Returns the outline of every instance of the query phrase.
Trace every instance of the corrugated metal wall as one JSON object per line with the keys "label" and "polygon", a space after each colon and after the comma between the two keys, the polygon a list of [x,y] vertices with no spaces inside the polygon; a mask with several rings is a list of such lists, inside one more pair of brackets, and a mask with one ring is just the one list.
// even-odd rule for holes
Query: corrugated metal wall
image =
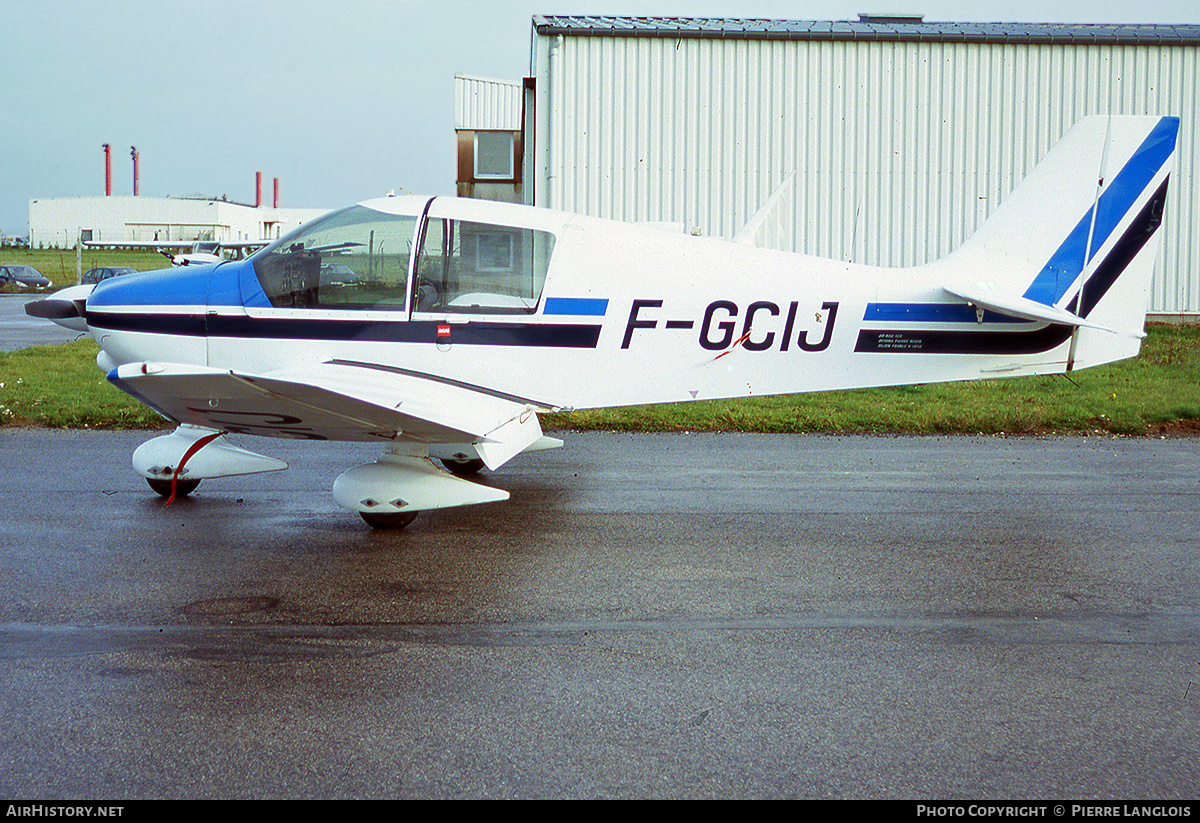
{"label": "corrugated metal wall", "polygon": [[912,265],[938,258],[965,240],[1078,118],[1095,113],[1172,114],[1182,117],[1179,155],[1166,217],[1168,234],[1150,299],[1155,313],[1200,313],[1199,216],[1194,187],[1200,141],[1197,114],[1199,48],[1188,47],[1111,46],[534,35],[533,67],[537,77],[534,196],[536,204],[622,220],[677,222],[706,234],[732,237],[790,173],[796,172],[791,250],[878,265]]}
{"label": "corrugated metal wall", "polygon": [[518,81],[508,81],[459,74],[455,76],[455,129],[515,131],[521,129],[522,84]]}

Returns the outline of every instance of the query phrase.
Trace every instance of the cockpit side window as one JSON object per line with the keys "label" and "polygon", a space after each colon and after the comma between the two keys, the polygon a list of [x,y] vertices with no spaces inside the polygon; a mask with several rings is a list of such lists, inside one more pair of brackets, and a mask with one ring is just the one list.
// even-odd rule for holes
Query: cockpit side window
{"label": "cockpit side window", "polygon": [[417,260],[417,275],[414,282],[414,310],[420,312],[510,313],[534,313],[537,309],[554,245],[554,234],[537,230],[431,217],[427,222]]}
{"label": "cockpit side window", "polygon": [[389,214],[362,206],[353,206],[318,219],[251,257],[261,287],[272,306],[279,308],[369,309],[404,311],[406,307],[408,268],[417,220],[415,216]]}

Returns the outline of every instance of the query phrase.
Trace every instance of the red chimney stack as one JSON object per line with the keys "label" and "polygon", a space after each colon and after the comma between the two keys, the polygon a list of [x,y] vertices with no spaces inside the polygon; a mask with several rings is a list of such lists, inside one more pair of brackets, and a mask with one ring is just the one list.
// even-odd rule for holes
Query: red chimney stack
{"label": "red chimney stack", "polygon": [[256,172],[256,187],[255,208],[260,208],[262,204],[262,172]]}
{"label": "red chimney stack", "polygon": [[111,196],[112,183],[111,174],[111,145],[106,143],[103,147],[105,155],[105,196]]}
{"label": "red chimney stack", "polygon": [[279,178],[275,177],[274,180],[274,208],[279,209],[280,193]]}

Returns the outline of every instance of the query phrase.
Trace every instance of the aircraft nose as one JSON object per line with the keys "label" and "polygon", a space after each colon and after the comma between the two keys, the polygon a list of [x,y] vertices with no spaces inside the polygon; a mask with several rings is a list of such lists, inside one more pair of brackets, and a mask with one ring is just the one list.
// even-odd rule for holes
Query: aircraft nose
{"label": "aircraft nose", "polygon": [[116,309],[142,308],[149,313],[162,312],[166,306],[205,306],[207,302],[208,279],[213,266],[193,268],[185,271],[175,268],[147,272],[108,279],[99,284],[88,298],[88,311],[110,311]]}
{"label": "aircraft nose", "polygon": [[85,311],[89,329],[107,357],[106,363],[115,365],[143,361],[157,361],[204,364],[206,357],[205,318],[210,275],[217,265],[163,270],[113,278],[98,285],[88,298]]}

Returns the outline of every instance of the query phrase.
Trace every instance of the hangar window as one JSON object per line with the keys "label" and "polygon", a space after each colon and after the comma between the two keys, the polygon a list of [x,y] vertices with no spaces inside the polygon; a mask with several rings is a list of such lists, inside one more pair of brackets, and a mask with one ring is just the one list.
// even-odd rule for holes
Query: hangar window
{"label": "hangar window", "polygon": [[479,179],[513,179],[515,175],[514,136],[512,132],[494,131],[477,131],[475,139],[475,155],[474,178]]}
{"label": "hangar window", "polygon": [[252,258],[254,269],[267,300],[275,307],[402,310],[406,309],[407,275],[417,220],[415,216],[389,214],[362,206],[352,206],[316,220],[261,251]]}
{"label": "hangar window", "polygon": [[431,217],[427,223],[417,261],[414,307],[418,312],[531,313],[536,311],[554,245],[554,235],[544,231]]}

